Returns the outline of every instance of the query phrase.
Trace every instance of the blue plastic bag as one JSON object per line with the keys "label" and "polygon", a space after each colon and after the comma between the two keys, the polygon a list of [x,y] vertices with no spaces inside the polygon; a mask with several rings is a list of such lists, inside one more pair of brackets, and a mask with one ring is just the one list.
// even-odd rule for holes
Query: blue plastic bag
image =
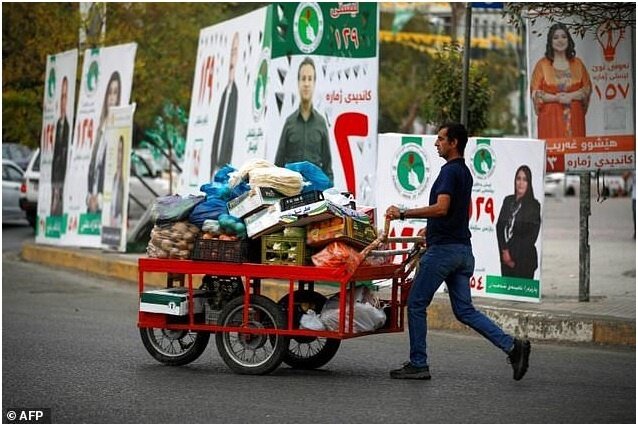
{"label": "blue plastic bag", "polygon": [[313,191],[313,190],[322,191],[332,187],[334,185],[322,169],[313,163],[306,161],[301,162],[291,163],[286,163],[285,168],[300,173],[304,180],[304,186],[302,192]]}

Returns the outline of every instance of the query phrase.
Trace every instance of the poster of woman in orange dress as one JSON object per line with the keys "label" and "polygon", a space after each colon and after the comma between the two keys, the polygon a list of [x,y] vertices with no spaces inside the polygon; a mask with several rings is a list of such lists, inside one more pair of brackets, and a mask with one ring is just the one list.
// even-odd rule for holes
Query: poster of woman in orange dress
{"label": "poster of woman in orange dress", "polygon": [[548,33],[545,54],[535,65],[530,81],[531,93],[532,100],[537,117],[537,137],[541,139],[575,137],[586,137],[586,122],[585,118],[592,90],[592,84],[585,65],[576,55],[574,42],[565,24],[555,23],[550,28]]}

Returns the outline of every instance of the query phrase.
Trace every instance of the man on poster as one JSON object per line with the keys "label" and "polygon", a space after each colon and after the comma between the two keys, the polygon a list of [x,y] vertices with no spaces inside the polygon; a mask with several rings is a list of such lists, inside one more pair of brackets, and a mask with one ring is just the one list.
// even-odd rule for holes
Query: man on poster
{"label": "man on poster", "polygon": [[50,214],[53,216],[61,216],[63,213],[63,192],[67,163],[67,157],[69,134],[70,130],[67,115],[68,83],[66,75],[62,81],[61,87],[60,104],[60,117],[56,124],[56,128],[51,177],[51,183],[52,193]]}
{"label": "man on poster", "polygon": [[228,74],[228,82],[221,99],[214,133],[210,168],[212,178],[217,169],[231,162],[233,149],[238,99],[238,90],[235,81],[235,77],[239,48],[239,33],[235,32],[232,39],[230,56]]}
{"label": "man on poster", "polygon": [[300,64],[298,72],[298,83],[300,102],[299,109],[295,111],[287,118],[282,131],[275,159],[275,165],[282,167],[287,163],[303,161],[308,161],[320,167],[332,182],[334,181],[330,149],[328,128],[324,119],[313,106],[312,102],[316,84],[316,71],[314,62],[310,57],[306,57]]}

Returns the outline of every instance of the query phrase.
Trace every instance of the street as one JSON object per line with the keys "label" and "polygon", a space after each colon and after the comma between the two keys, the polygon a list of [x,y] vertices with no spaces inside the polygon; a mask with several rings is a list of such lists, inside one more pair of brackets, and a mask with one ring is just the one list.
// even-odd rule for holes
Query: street
{"label": "street", "polygon": [[243,376],[232,373],[219,357],[213,341],[199,360],[185,367],[165,367],[154,360],[144,349],[136,327],[137,289],[135,285],[22,262],[14,251],[3,252],[3,414],[10,408],[27,407],[51,408],[53,423],[498,423],[636,423],[635,349],[533,343],[530,369],[523,381],[513,382],[506,356],[479,336],[430,332],[429,347],[432,381],[391,381],[387,372],[407,360],[408,333],[367,336],[344,341],[335,358],[319,371],[296,371],[284,365],[268,376]]}

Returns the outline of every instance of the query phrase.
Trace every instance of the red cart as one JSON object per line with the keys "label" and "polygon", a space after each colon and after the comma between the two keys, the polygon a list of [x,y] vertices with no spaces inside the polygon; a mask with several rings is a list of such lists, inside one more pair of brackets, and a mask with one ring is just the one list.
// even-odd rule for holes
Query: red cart
{"label": "red cart", "polygon": [[[268,265],[248,263],[239,264],[203,261],[139,258],[139,291],[141,296],[145,288],[145,273],[167,273],[167,287],[173,286],[171,278],[181,277],[181,284],[187,291],[188,315],[177,316],[139,311],[138,325],[144,346],[157,361],[170,365],[184,365],[197,359],[204,351],[209,341],[211,333],[215,334],[216,346],[225,363],[235,372],[243,374],[269,374],[283,362],[298,369],[314,369],[323,366],[334,357],[342,340],[372,334],[402,332],[404,328],[404,308],[411,281],[411,273],[423,249],[420,244],[414,244],[410,250],[378,251],[373,250],[382,242],[416,242],[415,238],[380,238],[364,250],[361,255],[404,254],[404,261],[400,264],[373,266],[360,265],[353,270],[346,267],[330,268],[307,266]],[[390,299],[383,301],[387,318],[384,326],[372,332],[356,332],[354,324],[356,315],[350,315],[354,310],[356,281],[391,280]],[[193,286],[193,275],[225,277],[228,285],[232,276],[239,285],[239,294],[224,304],[215,323],[210,323],[203,315],[194,312],[196,290]],[[301,316],[311,308],[319,314],[327,298],[313,289],[316,282],[336,282],[339,287],[338,327],[335,331],[303,329],[299,327]],[[282,280],[288,283],[287,293],[279,300],[275,301],[261,294],[263,280]]]}

